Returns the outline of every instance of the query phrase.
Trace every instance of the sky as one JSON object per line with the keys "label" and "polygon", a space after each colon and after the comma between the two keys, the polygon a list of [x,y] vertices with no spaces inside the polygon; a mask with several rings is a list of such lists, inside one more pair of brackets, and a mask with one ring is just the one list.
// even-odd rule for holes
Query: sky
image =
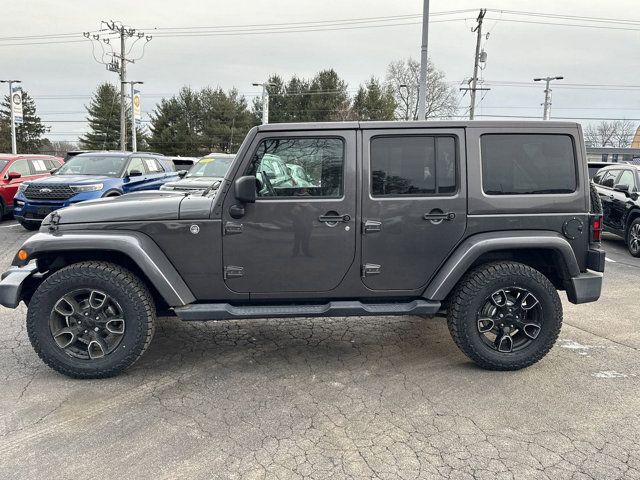
{"label": "sky", "polygon": [[[102,20],[116,20],[154,37],[146,46],[143,57],[128,67],[128,79],[146,82],[141,88],[144,119],[162,97],[175,94],[184,84],[197,88],[207,86],[237,89],[251,100],[261,91],[251,83],[264,81],[272,73],[310,77],[322,69],[333,68],[348,82],[351,94],[372,75],[383,79],[387,65],[398,58],[420,57],[422,0],[310,0],[164,1],[24,0],[20,2],[5,2],[3,27],[0,36],[0,79],[13,78],[22,80],[23,86],[35,99],[39,115],[51,129],[48,137],[53,140],[75,140],[86,128],[84,107],[98,84],[105,81],[118,82],[118,77],[93,59],[91,42],[83,39],[82,32],[100,30]],[[553,84],[552,118],[575,119],[586,124],[601,118],[630,119],[640,125],[640,11],[635,0],[482,0],[430,0],[429,55],[434,64],[445,73],[447,80],[457,85],[472,75],[476,36],[471,31],[480,8],[489,8],[482,29],[490,35],[481,42],[488,59],[480,75],[491,90],[479,92],[478,118],[541,118],[544,85],[531,81],[535,77],[563,75],[564,79]],[[177,36],[178,32],[200,32],[192,27],[228,28],[225,35]],[[270,24],[270,32],[256,34],[250,25]],[[469,100],[467,95],[460,100],[460,115],[465,115]],[[133,48],[131,55],[140,57],[142,40]],[[321,28],[305,22],[328,22]],[[295,22],[297,30],[317,30],[290,32]],[[55,37],[21,38],[34,35]],[[534,16],[530,13],[556,16]]]}

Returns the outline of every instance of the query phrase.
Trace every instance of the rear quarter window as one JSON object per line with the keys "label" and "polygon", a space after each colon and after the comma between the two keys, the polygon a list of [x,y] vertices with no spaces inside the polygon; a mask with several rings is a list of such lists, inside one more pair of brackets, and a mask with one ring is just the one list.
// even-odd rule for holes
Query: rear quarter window
{"label": "rear quarter window", "polygon": [[482,183],[484,193],[490,195],[525,195],[548,194],[567,194],[577,191],[577,173],[575,147],[571,136],[559,134],[485,134],[480,137],[482,166]]}

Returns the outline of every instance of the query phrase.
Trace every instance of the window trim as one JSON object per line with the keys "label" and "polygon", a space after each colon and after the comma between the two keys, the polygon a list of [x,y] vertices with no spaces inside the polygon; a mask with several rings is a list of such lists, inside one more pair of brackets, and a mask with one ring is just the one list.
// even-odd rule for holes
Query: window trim
{"label": "window trim", "polygon": [[[574,137],[568,133],[525,132],[506,132],[502,133],[492,131],[481,133],[478,137],[478,149],[479,155],[481,192],[485,196],[494,198],[527,197],[560,196],[568,196],[575,195],[580,189],[580,182],[578,154]],[[501,194],[489,193],[485,190],[484,177],[484,171],[482,145],[482,138],[486,136],[557,136],[568,137],[571,141],[573,156],[575,183],[575,189],[569,192],[557,193],[507,193]]]}
{"label": "window trim", "polygon": [[262,197],[256,194],[256,202],[275,201],[291,201],[291,200],[308,202],[309,201],[330,201],[343,200],[345,197],[345,183],[347,160],[347,138],[337,135],[315,135],[293,136],[265,136],[259,139],[258,142],[249,157],[249,161],[244,171],[243,175],[248,175],[249,170],[253,164],[253,160],[256,155],[258,150],[263,142],[274,139],[283,140],[325,140],[332,139],[339,140],[342,145],[342,157],[343,161],[342,170],[341,187],[342,193],[338,196],[274,196]]}
{"label": "window trim", "polygon": [[[459,136],[453,133],[424,133],[420,133],[384,134],[374,135],[369,138],[368,155],[368,192],[369,198],[373,200],[396,199],[423,198],[431,198],[436,197],[447,198],[457,196],[460,192],[461,185],[460,176],[460,163]],[[434,183],[436,190],[438,189],[437,178],[437,156],[438,152],[437,143],[437,138],[452,138],[454,141],[454,148],[455,154],[454,163],[455,171],[454,175],[455,185],[455,190],[446,194],[437,192],[431,193],[395,194],[373,194],[372,187],[373,186],[372,177],[373,172],[372,165],[372,142],[378,138],[400,138],[412,137],[410,138],[419,137],[423,138],[426,137],[434,138]]]}

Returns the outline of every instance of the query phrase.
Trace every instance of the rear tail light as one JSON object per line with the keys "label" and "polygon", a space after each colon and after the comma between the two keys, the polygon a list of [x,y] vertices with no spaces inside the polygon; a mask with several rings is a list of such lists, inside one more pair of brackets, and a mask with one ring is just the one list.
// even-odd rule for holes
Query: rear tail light
{"label": "rear tail light", "polygon": [[590,230],[591,234],[590,238],[591,242],[595,242],[597,243],[601,242],[601,237],[603,228],[602,221],[602,215],[591,215],[590,224]]}

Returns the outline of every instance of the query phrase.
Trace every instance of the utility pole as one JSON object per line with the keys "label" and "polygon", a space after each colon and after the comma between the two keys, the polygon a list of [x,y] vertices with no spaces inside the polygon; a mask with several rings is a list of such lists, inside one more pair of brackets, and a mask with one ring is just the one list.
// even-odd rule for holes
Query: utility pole
{"label": "utility pole", "polygon": [[470,99],[470,120],[474,120],[475,110],[475,105],[477,85],[478,75],[478,70],[480,58],[480,50],[482,31],[482,23],[487,9],[481,9],[477,18],[478,25],[471,31],[477,32],[477,37],[475,53],[473,76],[471,80]]}
{"label": "utility pole", "polygon": [[561,76],[550,77],[533,78],[535,82],[544,81],[546,82],[546,87],[544,91],[545,95],[543,116],[543,120],[549,120],[550,118],[551,98],[551,94],[552,90],[550,88],[550,82],[553,80],[561,80],[565,77]]}
{"label": "utility pole", "polygon": [[19,80],[0,80],[0,83],[7,83],[9,86],[9,106],[10,114],[11,132],[12,154],[17,154],[17,144],[15,124],[15,118],[13,104],[13,84],[22,82]]}
{"label": "utility pole", "polygon": [[[120,114],[120,147],[122,151],[126,151],[126,86],[126,66],[127,62],[132,63],[142,58],[144,54],[144,46],[151,41],[152,37],[127,26],[119,22],[113,21],[101,21],[107,28],[102,30],[108,30],[111,32],[102,35],[84,31],[83,36],[89,40],[96,41],[100,46],[102,50],[102,55],[100,59],[94,56],[95,59],[106,66],[107,70],[118,73],[120,80],[120,101],[121,105]],[[146,40],[140,56],[132,59],[127,57],[136,42],[143,39]],[[109,35],[117,34],[120,41],[120,54],[115,53],[111,45]],[[128,52],[126,49],[126,39],[132,37],[136,37]],[[103,43],[112,50],[109,52],[105,52]],[[105,57],[112,57],[111,61],[105,61]],[[135,132],[135,124],[133,127]]]}
{"label": "utility pole", "polygon": [[418,97],[418,120],[425,120],[427,95],[426,87],[427,79],[428,55],[428,35],[429,13],[429,0],[424,0],[423,7],[422,43],[421,48],[421,58],[419,88]]}
{"label": "utility pole", "polygon": [[129,81],[127,82],[122,82],[121,85],[130,84],[131,111],[132,145],[132,152],[137,152],[137,142],[136,121],[134,100],[135,92],[134,86],[138,84],[145,84],[141,81]]}
{"label": "utility pole", "polygon": [[252,83],[253,86],[262,86],[262,124],[268,124],[269,120],[269,96],[268,87],[276,85],[272,83],[265,82],[261,83]]}

